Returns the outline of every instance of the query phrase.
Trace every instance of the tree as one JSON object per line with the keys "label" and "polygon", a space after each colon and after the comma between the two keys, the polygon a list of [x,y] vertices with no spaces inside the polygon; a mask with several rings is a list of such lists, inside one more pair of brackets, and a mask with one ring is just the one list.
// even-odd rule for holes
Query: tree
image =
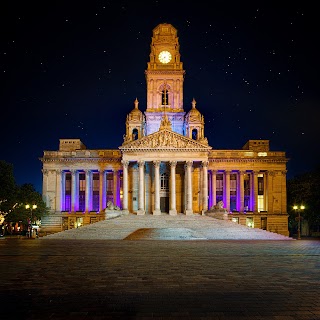
{"label": "tree", "polygon": [[[33,221],[38,220],[49,212],[42,198],[41,194],[37,192],[32,184],[25,184],[18,186],[15,181],[14,174],[13,165],[3,160],[0,160],[0,224],[4,224],[4,221],[9,222],[17,222],[21,221],[22,223],[27,224],[32,212]],[[26,209],[26,204],[33,205],[33,204],[38,205],[36,209]]]}
{"label": "tree", "polygon": [[[32,184],[24,184],[18,187],[17,194],[17,198],[18,204],[15,210],[9,213],[8,214],[6,220],[9,221],[22,221],[25,225],[32,216],[32,222],[39,220],[45,215],[49,212],[42,198],[41,194],[37,192]],[[38,207],[36,209],[32,209],[33,204]],[[26,209],[26,205],[30,205],[30,208]]]}
{"label": "tree", "polygon": [[0,223],[1,225],[8,214],[14,211],[18,203],[17,200],[17,191],[18,189],[15,180],[14,176],[13,165],[3,160],[0,160]]}
{"label": "tree", "polygon": [[309,230],[320,231],[320,165],[314,170],[295,177],[288,181],[287,187],[288,195],[289,228],[296,228],[296,214],[292,207],[295,205],[304,205],[305,209],[301,213],[304,219],[308,222]]}

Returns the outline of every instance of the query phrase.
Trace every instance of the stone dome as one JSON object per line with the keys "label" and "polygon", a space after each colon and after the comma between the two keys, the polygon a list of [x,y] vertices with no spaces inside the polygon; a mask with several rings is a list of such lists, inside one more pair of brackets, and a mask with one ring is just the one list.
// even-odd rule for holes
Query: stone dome
{"label": "stone dome", "polygon": [[135,121],[139,122],[143,121],[143,113],[138,108],[138,103],[137,97],[134,102],[135,107],[134,108],[128,115],[128,120],[131,121]]}
{"label": "stone dome", "polygon": [[195,99],[193,99],[192,104],[192,109],[187,113],[186,117],[186,121],[191,122],[202,122],[202,116],[200,112],[196,109],[196,103]]}

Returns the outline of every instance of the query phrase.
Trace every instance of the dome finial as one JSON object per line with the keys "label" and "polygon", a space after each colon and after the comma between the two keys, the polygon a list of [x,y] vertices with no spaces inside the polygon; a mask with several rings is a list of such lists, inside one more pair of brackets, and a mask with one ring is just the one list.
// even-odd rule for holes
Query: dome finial
{"label": "dome finial", "polygon": [[195,108],[196,104],[196,101],[193,97],[192,104],[192,108]]}
{"label": "dome finial", "polygon": [[139,103],[137,97],[134,102],[135,109],[138,109],[138,105]]}

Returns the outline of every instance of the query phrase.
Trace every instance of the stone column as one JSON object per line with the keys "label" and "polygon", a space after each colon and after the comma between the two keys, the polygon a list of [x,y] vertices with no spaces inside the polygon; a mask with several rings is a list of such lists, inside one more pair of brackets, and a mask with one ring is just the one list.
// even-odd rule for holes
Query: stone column
{"label": "stone column", "polygon": [[258,211],[258,175],[259,171],[254,171],[252,172],[253,180],[253,211],[256,212]]}
{"label": "stone column", "polygon": [[46,169],[42,169],[43,176],[42,189],[42,196],[43,200],[46,204],[47,208],[48,206],[49,208],[50,204],[47,194],[48,184],[48,170]]}
{"label": "stone column", "polygon": [[237,190],[237,195],[239,191],[239,195],[238,200],[239,198],[239,203],[237,207],[240,212],[243,212],[244,210],[244,175],[246,171],[239,171],[239,190]]}
{"label": "stone column", "polygon": [[267,174],[265,171],[263,174],[263,210],[266,211],[267,211],[268,202],[267,197]]}
{"label": "stone column", "polygon": [[57,169],[56,172],[56,190],[55,207],[55,211],[61,211],[61,186],[62,182],[61,177],[61,172],[63,172],[59,169]]}
{"label": "stone column", "polygon": [[170,161],[170,183],[170,206],[169,215],[177,215],[176,204],[176,169],[177,161]]}
{"label": "stone column", "polygon": [[267,174],[267,206],[266,211],[267,209],[268,213],[273,213],[273,204],[274,200],[273,191],[273,180],[275,175],[275,171],[268,171]]}
{"label": "stone column", "polygon": [[138,162],[139,170],[139,195],[138,208],[137,215],[143,215],[145,214],[144,203],[144,164],[146,163],[142,160]]}
{"label": "stone column", "polygon": [[216,201],[216,170],[212,170],[212,206],[215,206],[217,204]]}
{"label": "stone column", "polygon": [[230,171],[226,170],[225,173],[225,187],[224,189],[225,193],[225,207],[230,213]]}
{"label": "stone column", "polygon": [[153,161],[153,163],[155,170],[155,175],[154,194],[154,202],[155,206],[153,211],[153,215],[161,215],[160,204],[160,163],[162,162],[158,161]]}
{"label": "stone column", "polygon": [[126,161],[122,160],[123,170],[123,206],[122,210],[125,212],[128,212],[128,169],[129,161]]}
{"label": "stone column", "polygon": [[187,215],[191,215],[193,214],[192,203],[192,173],[191,168],[192,170],[193,161],[187,161],[185,165],[186,174],[187,178],[187,187],[186,196],[187,194],[186,201],[186,207],[185,214]]}
{"label": "stone column", "polygon": [[91,170],[85,170],[85,179],[86,183],[85,194],[85,211],[88,212],[92,210],[92,205],[91,207],[92,201],[92,196],[91,179]]}
{"label": "stone column", "polygon": [[99,173],[99,211],[102,212],[106,207],[106,185],[105,172],[104,170],[100,170]]}
{"label": "stone column", "polygon": [[114,170],[113,173],[113,204],[116,206],[120,207],[120,205],[118,199],[119,192],[118,187],[118,170]]}
{"label": "stone column", "polygon": [[65,171],[61,171],[61,211],[67,210],[65,208],[65,201],[66,195],[65,197],[66,183],[66,175]]}
{"label": "stone column", "polygon": [[281,171],[281,182],[282,180],[281,187],[281,212],[282,214],[286,214],[287,212],[287,203],[286,180],[287,171],[286,170],[282,170],[284,171]]}
{"label": "stone column", "polygon": [[78,206],[76,202],[77,196],[77,177],[78,173],[77,170],[72,169],[71,172],[71,211],[74,212],[78,209]]}
{"label": "stone column", "polygon": [[204,212],[208,210],[208,161],[202,161],[202,169],[203,177],[202,200],[203,206],[202,204],[203,211],[202,209],[202,214],[204,214]]}

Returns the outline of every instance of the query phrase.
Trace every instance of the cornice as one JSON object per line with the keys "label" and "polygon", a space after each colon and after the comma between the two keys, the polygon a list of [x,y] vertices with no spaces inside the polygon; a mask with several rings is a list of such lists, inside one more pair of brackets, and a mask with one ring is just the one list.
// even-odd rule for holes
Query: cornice
{"label": "cornice", "polygon": [[198,152],[208,152],[208,150],[204,150],[204,149],[200,147],[198,148],[187,148],[181,149],[170,147],[165,147],[154,149],[156,148],[127,148],[124,146],[122,146],[121,149],[122,153],[131,153],[142,152],[155,153],[159,154],[159,152],[176,153],[182,153],[187,152],[191,153]]}
{"label": "cornice", "polygon": [[182,74],[183,75],[186,73],[185,70],[167,70],[163,69],[165,70],[147,70],[146,69],[145,74],[155,74],[164,75],[162,74],[168,75],[166,74],[178,75]]}
{"label": "cornice", "polygon": [[112,158],[40,158],[40,161],[45,162],[71,162],[69,163],[82,162],[92,163],[103,162],[117,162],[121,163],[121,158],[116,159]]}
{"label": "cornice", "polygon": [[273,163],[287,163],[288,161],[288,159],[260,159],[254,158],[248,159],[238,158],[229,159],[231,158],[225,159],[215,159],[209,158],[208,161],[211,162],[219,162],[217,163],[226,162],[241,162],[246,163],[251,162],[268,163],[272,162]]}

